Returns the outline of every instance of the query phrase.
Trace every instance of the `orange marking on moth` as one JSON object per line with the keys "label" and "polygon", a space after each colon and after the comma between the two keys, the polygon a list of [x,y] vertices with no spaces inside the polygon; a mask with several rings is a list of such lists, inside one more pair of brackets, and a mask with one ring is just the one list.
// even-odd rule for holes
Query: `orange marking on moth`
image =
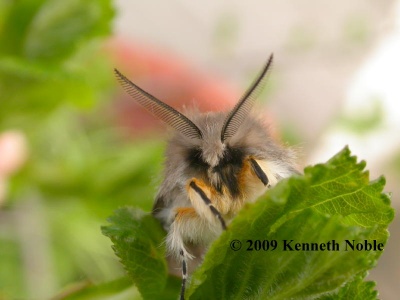
{"label": "orange marking on moth", "polygon": [[176,209],[176,214],[175,221],[182,221],[182,219],[195,218],[199,216],[193,207],[181,207]]}
{"label": "orange marking on moth", "polygon": [[190,187],[190,183],[193,182],[205,193],[207,197],[211,202],[214,207],[223,215],[227,213],[230,209],[230,203],[228,203],[226,195],[220,195],[212,186],[208,185],[202,180],[194,178],[193,178],[189,180],[186,186],[189,194],[189,196],[194,193],[197,193]]}
{"label": "orange marking on moth", "polygon": [[193,178],[189,180],[186,186],[187,191],[190,192],[193,190],[190,186],[190,183],[193,182],[201,189],[203,190],[203,191],[213,204],[215,204],[216,201],[215,200],[219,198],[220,195],[219,194],[212,186],[208,185],[202,180],[194,178]]}
{"label": "orange marking on moth", "polygon": [[205,182],[196,178],[191,178],[193,179],[188,180],[186,187],[189,192],[190,188],[191,190],[190,183],[193,182],[207,194],[207,192],[210,192],[211,188],[211,187],[204,183]]}
{"label": "orange marking on moth", "polygon": [[246,185],[248,182],[250,178],[250,175],[253,175],[254,171],[253,173],[251,166],[250,165],[250,161],[251,157],[249,157],[243,161],[242,168],[239,173],[238,178],[238,179],[239,190],[242,192],[246,190]]}

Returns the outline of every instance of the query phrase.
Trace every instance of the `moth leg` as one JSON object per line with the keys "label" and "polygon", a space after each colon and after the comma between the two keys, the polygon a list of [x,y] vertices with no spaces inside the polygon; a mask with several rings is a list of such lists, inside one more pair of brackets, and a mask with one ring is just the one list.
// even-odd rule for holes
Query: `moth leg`
{"label": "moth leg", "polygon": [[252,168],[256,175],[264,185],[265,186],[269,187],[271,186],[267,175],[263,170],[258,163],[254,158],[249,158]]}
{"label": "moth leg", "polygon": [[227,229],[225,221],[221,214],[218,210],[214,205],[210,199],[211,197],[211,192],[207,185],[196,179],[192,179],[189,183],[187,189],[188,187],[188,192],[190,200],[193,206],[201,217],[205,217],[207,219],[212,223],[216,218],[220,223],[223,230]]}
{"label": "moth leg", "polygon": [[178,260],[183,258],[188,259],[193,259],[193,255],[190,254],[186,249],[184,240],[190,241],[193,225],[191,224],[196,223],[198,216],[196,212],[193,207],[180,207],[176,209],[176,214],[167,235],[166,242],[168,248],[168,252]]}
{"label": "moth leg", "polygon": [[184,295],[185,295],[186,284],[187,278],[187,262],[183,250],[181,250],[180,253],[181,258],[182,262],[182,279],[180,296],[180,300],[184,300],[185,299]]}
{"label": "moth leg", "polygon": [[193,207],[179,207],[175,209],[176,213],[173,221],[167,235],[166,243],[168,248],[168,252],[181,262],[182,270],[182,281],[180,299],[183,300],[188,276],[188,262],[195,257],[187,251],[185,244],[188,242],[196,245],[200,244],[207,245],[217,237],[222,229],[226,230],[226,224],[221,214],[210,200],[211,192],[207,186],[198,179],[191,179],[187,186],[188,195]]}
{"label": "moth leg", "polygon": [[166,242],[168,251],[176,260],[181,262],[181,271],[182,279],[180,299],[183,300],[188,276],[188,262],[195,257],[186,250],[185,242],[190,242],[196,244],[201,242],[207,228],[205,223],[197,213],[193,207],[178,207],[176,210],[176,214],[167,236]]}

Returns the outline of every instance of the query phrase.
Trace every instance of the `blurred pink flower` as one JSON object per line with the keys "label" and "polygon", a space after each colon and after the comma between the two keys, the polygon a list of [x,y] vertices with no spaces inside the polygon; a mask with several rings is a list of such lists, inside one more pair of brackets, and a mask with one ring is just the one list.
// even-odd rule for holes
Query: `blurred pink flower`
{"label": "blurred pink flower", "polygon": [[14,130],[10,130],[0,134],[0,204],[4,201],[7,189],[7,178],[21,167],[26,160],[27,156],[27,148],[25,136],[19,131]]}

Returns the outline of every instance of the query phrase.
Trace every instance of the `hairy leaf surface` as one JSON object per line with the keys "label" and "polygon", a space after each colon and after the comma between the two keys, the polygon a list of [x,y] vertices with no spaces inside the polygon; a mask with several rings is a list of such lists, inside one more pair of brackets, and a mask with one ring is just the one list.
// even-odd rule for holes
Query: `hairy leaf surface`
{"label": "hairy leaf surface", "polygon": [[[384,178],[370,182],[368,172],[364,171],[365,162],[357,163],[357,159],[346,148],[324,164],[320,164],[306,168],[303,175],[296,175],[279,183],[254,204],[248,204],[236,217],[219,239],[213,243],[205,257],[203,264],[192,274],[186,296],[190,299],[350,299],[376,299],[377,293],[374,289],[374,283],[364,281],[367,271],[374,267],[382,251],[376,247],[384,248],[388,237],[387,226],[395,216],[388,195],[382,192],[385,184]],[[110,227],[104,232],[113,239],[115,250],[144,297],[164,286],[167,277],[163,251],[159,251],[153,258],[148,255],[162,244],[164,234],[160,228],[156,229],[157,220],[146,214],[146,222],[154,225],[145,226],[143,214],[133,210],[120,210],[111,220],[114,233],[110,234]],[[164,268],[163,275],[151,275],[157,268]],[[125,224],[121,231],[121,221]],[[125,216],[120,219],[121,212]]]}

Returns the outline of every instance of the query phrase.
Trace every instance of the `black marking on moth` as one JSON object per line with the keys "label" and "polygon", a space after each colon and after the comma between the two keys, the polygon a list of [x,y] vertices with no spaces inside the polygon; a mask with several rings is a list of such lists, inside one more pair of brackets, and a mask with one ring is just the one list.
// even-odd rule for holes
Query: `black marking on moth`
{"label": "black marking on moth", "polygon": [[182,283],[181,287],[180,300],[184,300],[185,288],[186,288],[187,272],[187,266],[183,250],[181,248],[180,253],[180,254],[182,258]]}
{"label": "black marking on moth", "polygon": [[202,155],[202,150],[199,148],[192,148],[188,150],[187,154],[186,159],[190,166],[194,168],[199,171],[203,171],[206,172],[207,170],[210,166],[208,163],[203,160]]}
{"label": "black marking on moth", "polygon": [[193,188],[196,193],[201,197],[205,204],[209,207],[211,211],[219,220],[223,229],[226,230],[226,224],[223,218],[220,213],[214,206],[211,201],[200,187],[196,185],[197,184],[193,181],[190,182],[190,187]]}
{"label": "black marking on moth", "polygon": [[206,172],[212,167],[203,159],[201,148],[193,148],[187,151],[186,159],[191,169],[197,173],[196,177],[203,179],[207,184],[212,185],[215,190],[221,194],[223,186],[227,188],[231,196],[234,198],[240,195],[240,189],[238,181],[239,172],[243,166],[244,156],[244,150],[240,148],[235,148],[227,146],[218,164],[212,168],[213,172],[218,174],[220,179],[217,183],[211,183]]}
{"label": "black marking on moth", "polygon": [[228,146],[225,151],[223,156],[220,161],[218,165],[213,168],[213,171],[219,174],[223,185],[227,187],[232,197],[237,197],[240,193],[240,188],[238,183],[238,179],[239,173],[243,166],[244,156],[244,151],[239,148],[233,148]]}
{"label": "black marking on moth", "polygon": [[269,180],[267,176],[264,171],[263,171],[258,163],[252,158],[251,157],[250,161],[252,165],[253,169],[257,176],[261,181],[264,185],[265,186],[267,186],[269,184]]}

